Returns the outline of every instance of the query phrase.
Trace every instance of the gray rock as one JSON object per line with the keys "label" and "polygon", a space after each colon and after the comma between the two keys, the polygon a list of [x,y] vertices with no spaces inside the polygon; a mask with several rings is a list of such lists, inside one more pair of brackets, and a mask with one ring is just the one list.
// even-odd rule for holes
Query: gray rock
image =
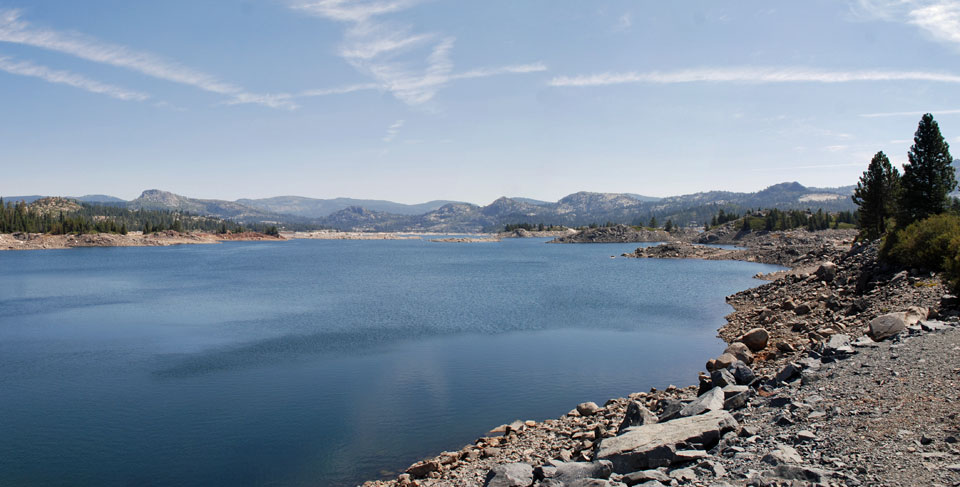
{"label": "gray rock", "polygon": [[799,305],[794,309],[794,313],[799,316],[802,316],[810,313],[811,311],[811,307],[808,303],[804,303]]}
{"label": "gray rock", "polygon": [[923,320],[927,319],[929,312],[927,308],[916,306],[911,306],[902,312],[906,326],[910,326],[918,323]]}
{"label": "gray rock", "polygon": [[600,479],[580,479],[564,484],[565,487],[617,487],[624,486],[625,484],[608,480]]}
{"label": "gray rock", "polygon": [[534,472],[534,477],[541,480],[546,479],[551,479],[559,481],[564,484],[580,479],[608,479],[613,471],[611,462],[604,460],[593,462],[557,462],[551,467],[538,467]]}
{"label": "gray rock", "polygon": [[869,324],[868,336],[875,341],[880,341],[893,336],[905,330],[907,326],[904,313],[890,313],[876,317]]}
{"label": "gray rock", "polygon": [[863,348],[874,348],[878,347],[878,343],[872,339],[868,336],[865,335],[858,338],[851,343],[852,347]]}
{"label": "gray rock", "polygon": [[921,329],[928,332],[933,332],[945,330],[950,328],[950,326],[941,321],[931,320],[925,320],[920,322]]}
{"label": "gray rock", "polygon": [[659,422],[669,421],[680,416],[680,411],[683,409],[684,405],[681,401],[671,398],[661,400],[661,411],[659,417]]}
{"label": "gray rock", "polygon": [[658,417],[648,410],[643,404],[638,401],[630,401],[627,406],[624,418],[618,429],[618,434],[630,427],[635,426],[640,426],[646,424],[650,424],[658,422]]}
{"label": "gray rock", "polygon": [[837,265],[834,263],[829,261],[822,264],[817,270],[815,274],[819,279],[823,281],[830,282],[834,280],[837,274]]}
{"label": "gray rock", "polygon": [[785,383],[794,380],[800,376],[801,369],[797,364],[793,363],[789,363],[778,372],[774,379],[776,383]]}
{"label": "gray rock", "polygon": [[680,416],[687,417],[702,414],[708,411],[723,410],[724,394],[722,388],[716,386],[702,395],[692,402],[683,407],[680,412]]}
{"label": "gray rock", "polygon": [[727,369],[720,369],[712,372],[711,375],[711,382],[714,387],[724,387],[728,385],[733,385],[737,383],[736,379],[732,373]]}
{"label": "gray rock", "polygon": [[683,484],[687,484],[697,481],[698,477],[693,469],[689,468],[683,468],[671,471],[668,475],[671,479],[675,479],[679,482]]}
{"label": "gray rock", "polygon": [[751,385],[756,380],[756,376],[753,370],[744,363],[738,360],[730,369],[733,374],[737,384],[742,385]]}
{"label": "gray rock", "polygon": [[710,411],[705,414],[676,419],[672,421],[629,428],[620,436],[602,439],[595,455],[597,459],[612,461],[614,472],[622,474],[663,466],[668,466],[676,462],[676,452],[686,445],[697,444],[708,448],[717,443],[724,433],[739,429],[739,425],[730,413],[722,411]]}
{"label": "gray rock", "polygon": [[705,460],[698,465],[696,469],[702,470],[711,474],[715,477],[722,477],[726,476],[727,471],[723,465],[718,462],[711,460]]}
{"label": "gray rock", "polygon": [[954,308],[960,306],[960,298],[954,295],[946,294],[941,297],[940,302],[940,308]]}
{"label": "gray rock", "polygon": [[811,357],[805,357],[797,361],[797,363],[803,370],[810,369],[815,370],[819,370],[822,366],[822,361],[818,359]]}
{"label": "gray rock", "polygon": [[428,461],[422,461],[412,465],[405,472],[415,478],[425,478],[429,473],[441,470],[441,464],[433,459]]}
{"label": "gray rock", "polygon": [[633,472],[623,476],[621,480],[629,486],[638,485],[644,485],[649,482],[656,482],[656,485],[662,485],[662,483],[670,483],[670,478],[665,474],[658,470],[643,470],[641,471]]}
{"label": "gray rock", "polygon": [[707,451],[701,450],[678,450],[676,453],[676,458],[679,463],[688,462],[698,460],[702,460],[708,457]]}
{"label": "gray rock", "polygon": [[585,402],[577,405],[576,409],[579,414],[583,416],[591,416],[597,413],[601,409],[596,403],[592,402]]}
{"label": "gray rock", "polygon": [[813,432],[806,430],[802,430],[797,433],[796,438],[796,443],[801,443],[814,441],[818,438]]}
{"label": "gray rock", "polygon": [[750,330],[741,337],[740,337],[739,341],[745,344],[750,350],[755,352],[763,349],[767,346],[769,338],[769,333],[763,328],[755,328]]}
{"label": "gray rock", "polygon": [[751,389],[747,386],[732,384],[723,387],[722,391],[724,395],[724,400],[730,399],[732,397],[739,394],[744,393]]}
{"label": "gray rock", "polygon": [[777,478],[788,480],[793,480],[805,482],[818,483],[822,482],[832,476],[832,472],[807,466],[791,465],[784,464],[776,467],[773,473]]}
{"label": "gray rock", "polygon": [[832,356],[853,354],[854,352],[851,342],[850,336],[845,334],[838,334],[831,336],[825,345],[823,351],[824,355],[828,355]]}
{"label": "gray rock", "polygon": [[786,464],[797,464],[802,463],[802,458],[794,448],[784,445],[778,445],[778,447],[764,456],[761,460],[766,463],[775,466]]}
{"label": "gray rock", "polygon": [[728,398],[724,401],[723,408],[729,411],[740,409],[746,406],[755,393],[753,389],[749,389],[746,391],[735,395]]}
{"label": "gray rock", "polygon": [[[747,364],[751,364],[754,359],[753,353],[750,350],[744,343],[738,342],[734,342],[727,347],[724,353],[721,357],[728,354],[734,356],[736,360],[739,360]],[[725,369],[732,365],[736,361],[730,363],[725,366],[721,366],[719,357],[718,360],[718,366]]]}
{"label": "gray rock", "polygon": [[715,369],[725,369],[729,367],[735,363],[739,359],[732,354],[728,353],[723,353],[715,359]]}
{"label": "gray rock", "polygon": [[488,473],[484,485],[486,487],[528,487],[533,483],[534,479],[532,466],[525,463],[513,463],[494,466]]}

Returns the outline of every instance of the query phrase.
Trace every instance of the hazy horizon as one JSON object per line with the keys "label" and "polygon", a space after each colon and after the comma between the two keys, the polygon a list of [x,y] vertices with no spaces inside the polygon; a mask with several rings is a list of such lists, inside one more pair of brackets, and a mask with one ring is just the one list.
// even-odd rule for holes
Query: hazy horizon
{"label": "hazy horizon", "polygon": [[129,8],[119,1],[0,0],[0,99],[6,116],[0,121],[1,194],[107,194],[132,200],[144,189],[157,188],[191,197],[229,200],[289,195],[319,198],[347,197],[413,203],[440,199],[484,203],[505,195],[552,201],[580,190],[666,196],[717,190],[751,192],[788,180],[819,188],[854,184],[874,153],[883,149],[895,164],[903,164],[921,114],[932,111],[949,143],[960,143],[960,70],[950,70],[960,53],[960,2],[954,0],[846,0],[774,5],[758,1],[719,5],[705,1],[682,5],[551,1],[462,3],[439,0],[254,0],[234,5],[178,0]]}

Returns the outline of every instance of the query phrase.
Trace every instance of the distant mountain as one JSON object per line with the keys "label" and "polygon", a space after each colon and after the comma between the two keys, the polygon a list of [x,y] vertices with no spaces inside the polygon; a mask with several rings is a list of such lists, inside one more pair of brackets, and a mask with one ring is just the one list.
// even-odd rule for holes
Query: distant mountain
{"label": "distant mountain", "polygon": [[[66,196],[65,198],[72,200],[89,203],[110,204],[125,204],[127,200],[107,195],[85,195],[83,196]],[[30,195],[28,196],[4,196],[4,201],[16,202],[23,201],[28,204],[40,199],[51,197],[46,195]]]}
{"label": "distant mountain", "polygon": [[97,195],[87,195],[76,197],[67,197],[67,198],[82,202],[90,203],[111,204],[125,204],[128,202],[126,200],[112,196],[96,194]]}
{"label": "distant mountain", "polygon": [[[242,223],[279,223],[289,229],[328,228],[365,231],[411,231],[461,233],[499,230],[507,224],[522,223],[575,226],[606,223],[647,224],[653,216],[662,223],[669,219],[678,225],[698,225],[708,220],[721,209],[728,213],[742,213],[748,209],[769,208],[838,211],[856,209],[850,198],[854,187],[826,188],[806,187],[796,182],[786,182],[752,193],[715,191],[661,198],[621,193],[578,192],[552,202],[523,198],[502,197],[485,206],[459,202],[433,201],[416,205],[408,205],[381,200],[360,200],[347,198],[319,199],[291,196],[233,201],[192,198],[157,189],[144,191],[137,199],[127,202],[106,195],[90,195],[73,199],[104,204],[123,204],[129,208],[178,210],[195,214],[229,219]],[[42,196],[5,197],[6,201],[35,201]]]}
{"label": "distant mountain", "polygon": [[657,197],[653,197],[636,194],[630,193],[623,193],[627,196],[635,199],[639,201],[648,202],[658,201],[663,198]]}
{"label": "distant mountain", "polygon": [[553,204],[552,202],[534,199],[530,198],[518,197],[509,197],[509,199],[520,202],[534,205],[539,206],[547,206]]}
{"label": "distant mountain", "polygon": [[223,200],[189,198],[166,191],[153,189],[144,191],[141,196],[127,203],[127,207],[131,209],[172,210],[177,210],[194,214],[230,219],[241,223],[250,222],[267,222],[280,220],[280,215],[255,208],[235,202]]}
{"label": "distant mountain", "polygon": [[321,220],[325,225],[345,229],[388,231],[473,232],[497,230],[509,223],[539,223],[575,226],[609,222],[633,224],[646,224],[652,216],[663,222],[669,219],[680,225],[704,223],[720,210],[739,213],[755,208],[814,209],[822,208],[826,211],[852,210],[855,206],[849,198],[853,190],[852,186],[840,188],[808,188],[795,182],[774,185],[755,193],[741,193],[717,191],[664,198],[648,198],[642,200],[630,194],[581,192],[568,195],[554,204],[521,198],[500,198],[486,206],[478,206],[464,203],[450,204],[419,216],[401,215],[354,208],[342,211]]}
{"label": "distant mountain", "polygon": [[279,196],[270,198],[256,199],[241,199],[236,201],[238,203],[272,213],[295,215],[310,218],[322,218],[351,207],[359,207],[376,212],[385,212],[402,215],[420,215],[438,209],[444,205],[456,202],[441,200],[430,201],[425,203],[408,205],[384,200],[367,200],[347,198],[319,199],[295,196]]}

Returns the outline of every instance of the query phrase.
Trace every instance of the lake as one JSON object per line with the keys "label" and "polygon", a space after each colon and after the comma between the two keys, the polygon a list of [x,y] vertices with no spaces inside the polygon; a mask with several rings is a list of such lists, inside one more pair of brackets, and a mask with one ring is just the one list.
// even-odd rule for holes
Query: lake
{"label": "lake", "polygon": [[546,245],[543,239],[510,239],[497,243],[453,244],[414,240],[247,242],[155,248],[109,248],[0,252],[0,485],[214,485],[350,485],[392,474],[425,456],[458,449],[503,422],[559,417],[582,401],[598,402],[655,387],[693,384],[705,361],[724,348],[715,333],[731,310],[723,297],[761,283],[751,276],[777,267],[741,262],[609,258],[634,249],[636,244]]}

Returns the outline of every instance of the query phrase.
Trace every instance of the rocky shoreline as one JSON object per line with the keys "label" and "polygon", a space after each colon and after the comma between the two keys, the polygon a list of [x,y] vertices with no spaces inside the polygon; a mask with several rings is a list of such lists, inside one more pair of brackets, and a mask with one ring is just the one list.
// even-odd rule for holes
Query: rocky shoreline
{"label": "rocky shoreline", "polygon": [[165,231],[148,234],[133,232],[125,235],[108,233],[75,235],[56,235],[25,233],[0,234],[0,250],[24,250],[63,249],[83,247],[130,247],[165,246],[191,244],[215,244],[225,241],[282,241],[287,239],[254,232],[247,232],[235,234],[183,233],[172,231]]}
{"label": "rocky shoreline", "polygon": [[414,464],[394,480],[368,481],[364,486],[571,486],[754,485],[960,485],[960,324],[957,298],[949,295],[936,276],[922,270],[891,269],[877,262],[877,243],[851,245],[852,233],[842,231],[808,232],[774,232],[746,241],[745,248],[732,250],[673,243],[637,250],[632,257],[737,259],[786,265],[792,270],[769,277],[772,282],[727,297],[734,310],[718,334],[731,345],[706,365],[695,385],[640,392],[599,405],[585,402],[563,417],[540,422],[519,421],[499,427],[470,445]]}

